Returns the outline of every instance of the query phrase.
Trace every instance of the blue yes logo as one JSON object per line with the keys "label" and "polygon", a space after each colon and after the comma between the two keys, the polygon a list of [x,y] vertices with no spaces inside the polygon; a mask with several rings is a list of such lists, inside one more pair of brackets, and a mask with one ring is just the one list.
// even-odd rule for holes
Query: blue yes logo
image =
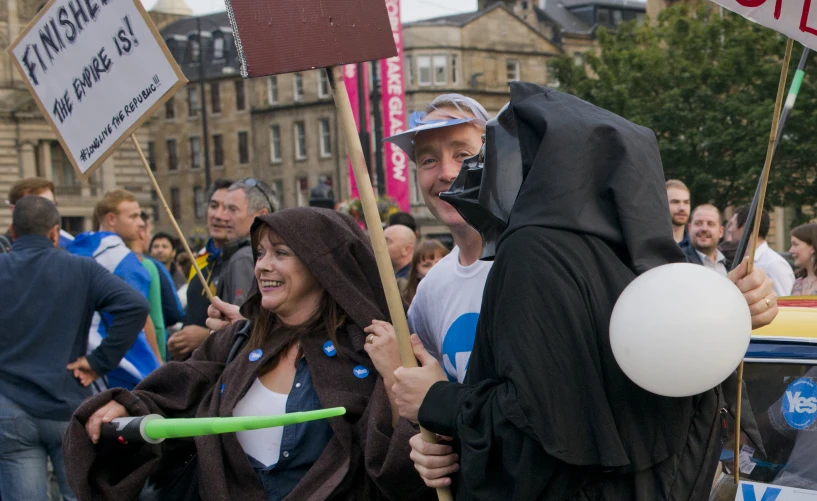
{"label": "blue yes logo", "polygon": [[758,499],[755,489],[756,485],[741,484],[741,490],[743,501],[775,501],[782,491],[781,489],[767,486],[763,492],[762,497]]}
{"label": "blue yes logo", "polygon": [[473,347],[479,313],[466,313],[457,318],[451,325],[445,335],[442,345],[442,352],[443,368],[450,382],[462,382],[465,376]]}
{"label": "blue yes logo", "polygon": [[782,409],[783,415],[787,423],[794,429],[805,429],[810,427],[817,419],[817,383],[813,380],[809,378],[800,378],[793,382],[788,388],[785,393],[782,405]]}

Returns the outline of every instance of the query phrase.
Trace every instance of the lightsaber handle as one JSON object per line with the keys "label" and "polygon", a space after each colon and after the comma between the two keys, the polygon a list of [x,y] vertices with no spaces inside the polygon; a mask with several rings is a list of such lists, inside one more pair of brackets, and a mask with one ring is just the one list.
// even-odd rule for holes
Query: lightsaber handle
{"label": "lightsaber handle", "polygon": [[156,444],[160,443],[165,439],[153,439],[148,436],[145,431],[145,426],[149,421],[157,419],[163,419],[162,415],[152,414],[151,415],[130,417],[116,418],[110,422],[101,424],[100,437],[104,440],[115,440],[121,444],[134,443],[145,443]]}

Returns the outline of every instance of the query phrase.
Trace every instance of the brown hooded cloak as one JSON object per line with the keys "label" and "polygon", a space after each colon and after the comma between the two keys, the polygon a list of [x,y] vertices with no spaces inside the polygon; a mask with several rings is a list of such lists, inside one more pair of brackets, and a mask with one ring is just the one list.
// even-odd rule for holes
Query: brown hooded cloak
{"label": "brown hooded cloak", "polygon": [[[326,332],[309,332],[300,341],[322,407],[345,406],[347,415],[329,420],[333,435],[319,458],[285,500],[340,500],[421,499],[433,497],[412,466],[408,441],[418,430],[404,418],[392,429],[392,414],[382,380],[364,350],[365,336],[362,329],[374,319],[389,320],[385,298],[369,241],[352,218],[329,210],[312,208],[291,208],[256,218],[252,233],[264,224],[283,238],[345,312],[349,320],[337,332],[338,356],[328,357],[323,353]],[[263,357],[254,363],[248,360],[246,347],[226,368],[225,364],[238,327],[232,326],[211,335],[187,362],[170,362],[147,377],[132,393],[117,388],[91,397],[75,412],[63,444],[70,485],[80,500],[135,500],[173,441],[155,445],[92,444],[83,426],[94,410],[114,399],[134,415],[159,414],[167,418],[232,416],[232,410],[258,376],[258,370],[288,344],[289,338],[269,336],[262,347]],[[264,501],[264,489],[234,433],[195,438],[200,478],[198,491],[203,500]],[[261,304],[256,285],[241,313],[253,319]],[[369,369],[369,377],[358,379],[352,371],[359,364]]]}

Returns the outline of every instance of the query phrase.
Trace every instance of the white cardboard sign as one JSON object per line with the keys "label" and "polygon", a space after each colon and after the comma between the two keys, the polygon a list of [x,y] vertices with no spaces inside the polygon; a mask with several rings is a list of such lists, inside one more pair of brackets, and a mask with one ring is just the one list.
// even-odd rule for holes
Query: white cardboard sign
{"label": "white cardboard sign", "polygon": [[817,501],[817,491],[808,490],[797,488],[787,487],[751,482],[741,481],[738,487],[736,501]]}
{"label": "white cardboard sign", "polygon": [[158,31],[138,0],[50,0],[8,50],[43,114],[47,118],[80,176],[85,179],[162,104],[186,83],[186,79],[162,40]]}
{"label": "white cardboard sign", "polygon": [[746,18],[756,23],[779,32],[813,50],[817,50],[817,7],[811,8],[812,0],[788,0],[784,2],[780,0],[712,0],[717,4]]}

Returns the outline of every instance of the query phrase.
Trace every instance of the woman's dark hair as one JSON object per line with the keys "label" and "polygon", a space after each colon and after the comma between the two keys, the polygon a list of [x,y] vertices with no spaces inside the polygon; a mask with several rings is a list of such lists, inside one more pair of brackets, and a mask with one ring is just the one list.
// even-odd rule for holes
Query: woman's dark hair
{"label": "woman's dark hair", "polygon": [[[812,223],[801,225],[792,229],[791,236],[794,237],[815,249],[815,253],[812,257],[812,272],[817,273],[817,224]],[[809,270],[803,269],[799,269],[796,274],[797,278],[803,278],[807,276]]]}
{"label": "woman's dark hair", "polygon": [[[274,369],[289,350],[304,335],[322,329],[335,346],[339,346],[336,333],[339,328],[346,323],[346,316],[342,309],[325,289],[318,308],[311,318],[299,326],[287,326],[278,321],[278,317],[274,313],[263,308],[259,308],[256,318],[251,319],[253,323],[250,336],[244,351],[248,352],[260,348],[268,336],[286,336],[288,340],[286,346],[261,369],[261,374]],[[253,249],[257,249],[262,238],[267,238],[271,244],[286,244],[283,240],[267,226],[260,226],[252,235],[252,241]],[[302,353],[299,349],[297,360],[301,359]]]}
{"label": "woman's dark hair", "polygon": [[420,279],[417,269],[419,263],[426,259],[431,259],[437,256],[444,257],[450,252],[442,243],[435,239],[422,239],[416,246],[410,265],[410,270],[407,282],[406,293],[404,298],[408,303],[412,302],[417,290]]}

